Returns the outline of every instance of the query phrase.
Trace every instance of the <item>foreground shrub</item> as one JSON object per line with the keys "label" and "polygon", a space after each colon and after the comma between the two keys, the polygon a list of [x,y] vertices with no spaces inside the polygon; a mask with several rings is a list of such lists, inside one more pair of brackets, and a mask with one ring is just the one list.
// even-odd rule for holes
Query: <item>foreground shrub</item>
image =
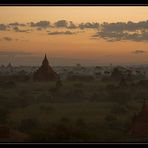
{"label": "foreground shrub", "polygon": [[40,122],[36,119],[29,118],[27,119],[23,119],[19,125],[18,124],[18,129],[22,132],[26,133],[30,133],[35,131],[39,129],[40,127]]}

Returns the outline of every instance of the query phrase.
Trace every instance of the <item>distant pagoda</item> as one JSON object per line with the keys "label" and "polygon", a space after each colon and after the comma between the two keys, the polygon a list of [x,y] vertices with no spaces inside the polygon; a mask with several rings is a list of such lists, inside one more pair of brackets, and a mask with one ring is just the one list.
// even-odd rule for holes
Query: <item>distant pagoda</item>
{"label": "distant pagoda", "polygon": [[11,63],[9,62],[7,66],[7,69],[12,69],[13,67]]}
{"label": "distant pagoda", "polygon": [[138,137],[142,137],[140,138],[148,136],[148,106],[145,100],[144,101],[144,102],[141,110],[138,115],[135,115],[132,121],[131,127],[130,131],[131,135]]}
{"label": "distant pagoda", "polygon": [[46,56],[46,55],[45,53],[45,57],[42,63],[42,64],[36,72],[34,72],[33,77],[34,80],[37,81],[54,81],[59,79],[59,76],[58,75],[52,68],[49,64],[48,60]]}

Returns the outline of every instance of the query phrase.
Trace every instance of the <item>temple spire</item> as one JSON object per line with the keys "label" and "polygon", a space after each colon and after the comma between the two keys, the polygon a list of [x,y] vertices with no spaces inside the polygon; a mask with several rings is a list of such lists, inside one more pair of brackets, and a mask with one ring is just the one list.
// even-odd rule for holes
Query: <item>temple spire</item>
{"label": "temple spire", "polygon": [[45,54],[45,58],[43,59],[47,59],[46,52]]}
{"label": "temple spire", "polygon": [[42,65],[49,65],[49,63],[46,55],[45,53],[44,61],[43,59]]}

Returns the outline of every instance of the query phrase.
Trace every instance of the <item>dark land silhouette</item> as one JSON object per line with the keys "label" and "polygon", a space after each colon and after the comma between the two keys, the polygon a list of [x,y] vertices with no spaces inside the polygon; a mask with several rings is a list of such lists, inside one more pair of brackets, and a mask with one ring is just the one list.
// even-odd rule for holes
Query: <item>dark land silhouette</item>
{"label": "dark land silhouette", "polygon": [[[98,66],[93,68],[87,68],[78,64],[72,68],[60,67],[60,72],[54,67],[50,67],[46,54],[41,66],[36,68],[34,66],[29,72],[23,69],[19,70],[10,63],[6,67],[1,65],[0,82],[0,141],[3,142],[79,142],[148,142],[148,108],[147,104],[148,92],[148,81],[145,72],[138,70],[133,71],[129,68],[121,66],[109,67],[102,71],[103,67]],[[89,74],[94,70],[93,75]]]}

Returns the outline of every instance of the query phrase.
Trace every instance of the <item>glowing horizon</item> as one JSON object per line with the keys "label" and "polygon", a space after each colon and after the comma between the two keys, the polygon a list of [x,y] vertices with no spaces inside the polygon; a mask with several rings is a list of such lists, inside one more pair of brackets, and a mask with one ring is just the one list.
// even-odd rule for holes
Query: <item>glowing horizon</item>
{"label": "glowing horizon", "polygon": [[[147,6],[83,6],[24,6],[10,7],[1,6],[0,11],[1,23],[0,21],[0,64],[5,64],[10,61],[16,65],[20,64],[23,65],[39,65],[46,52],[50,62],[54,65],[73,65],[77,63],[80,63],[84,65],[109,65],[110,63],[117,64],[148,64],[148,56],[147,52],[148,38],[148,18],[147,20],[148,11]],[[26,52],[31,54],[13,55],[9,55],[10,52]],[[1,51],[7,52],[6,56],[1,55]]]}

